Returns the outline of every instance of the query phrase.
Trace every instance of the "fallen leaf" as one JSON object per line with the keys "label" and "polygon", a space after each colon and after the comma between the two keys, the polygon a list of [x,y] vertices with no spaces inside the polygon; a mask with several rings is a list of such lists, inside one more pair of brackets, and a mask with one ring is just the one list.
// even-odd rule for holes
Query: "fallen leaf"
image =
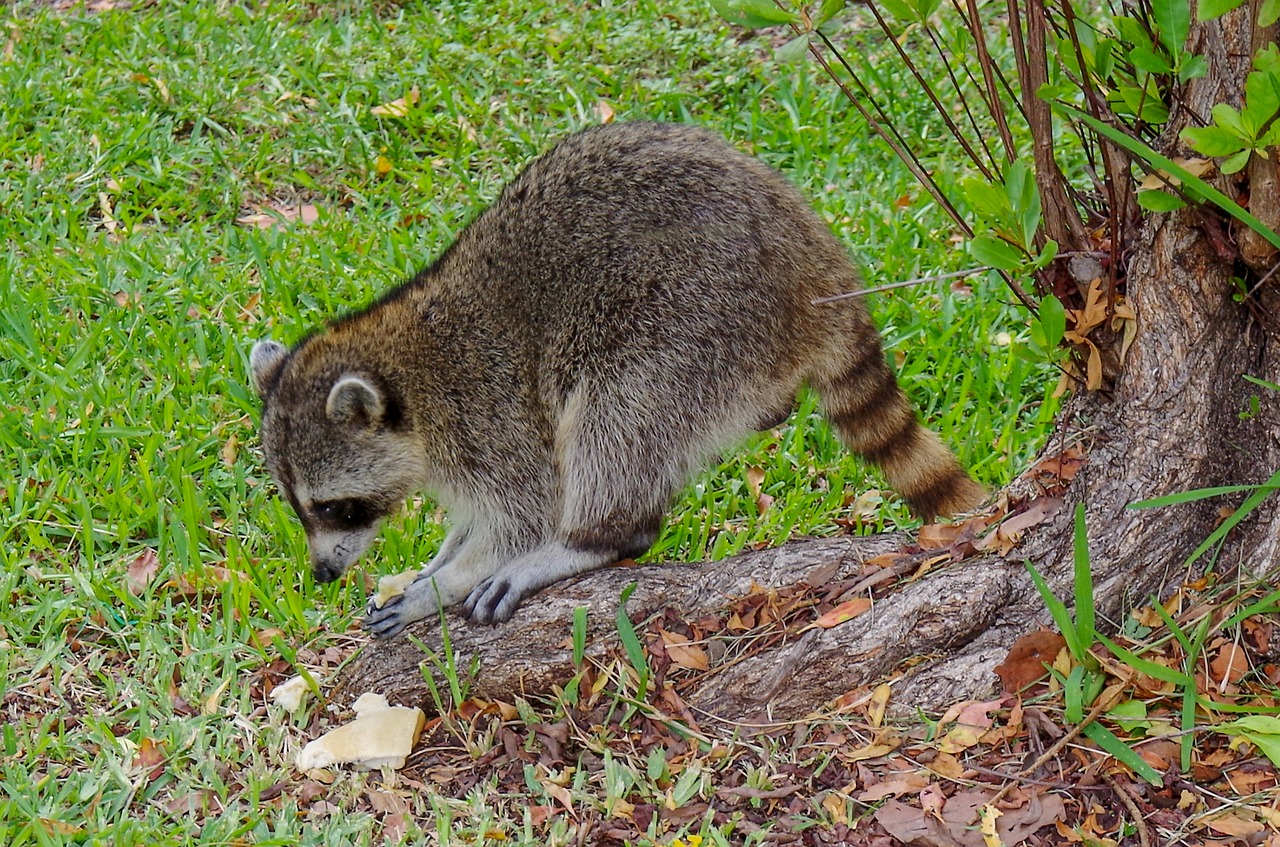
{"label": "fallen leaf", "polygon": [[135,770],[148,772],[147,777],[148,781],[155,781],[163,772],[163,767],[167,756],[163,742],[158,742],[150,738],[144,738],[138,746],[130,766]]}
{"label": "fallen leaf", "polygon": [[775,499],[762,491],[762,486],[765,476],[765,470],[759,466],[753,465],[746,469],[745,478],[748,488],[755,500],[759,512],[763,514]]}
{"label": "fallen leaf", "polygon": [[384,176],[393,169],[393,165],[390,159],[383,154],[379,154],[375,160],[375,171],[379,176]]}
{"label": "fallen leaf", "polygon": [[984,701],[969,701],[950,708],[939,724],[946,725],[949,719],[954,719],[955,723],[940,740],[937,746],[940,751],[948,753],[957,753],[976,745],[984,734],[995,723],[991,713],[1003,705],[1003,700]]}
{"label": "fallen leaf", "polygon": [[917,772],[913,772],[888,779],[868,787],[858,794],[856,799],[863,803],[871,804],[890,797],[912,795],[917,794],[930,783],[926,775]]}
{"label": "fallen leaf", "polygon": [[994,669],[1007,693],[1016,694],[1048,673],[1047,664],[1051,664],[1065,645],[1065,640],[1060,634],[1044,630],[1039,630],[1024,635],[1015,641],[1003,662]]}
{"label": "fallen leaf", "polygon": [[407,116],[412,108],[419,102],[420,98],[419,88],[415,85],[406,95],[389,102],[372,107],[371,114],[376,116],[401,118]]}
{"label": "fallen leaf", "polygon": [[814,623],[820,628],[829,629],[854,618],[870,610],[872,606],[872,599],[864,597],[857,597],[843,603],[820,616]]}
{"label": "fallen leaf", "polygon": [[221,459],[224,465],[231,468],[235,465],[239,449],[239,439],[237,435],[233,433],[224,444],[221,451]]}
{"label": "fallen leaf", "polygon": [[708,656],[703,648],[695,644],[684,637],[664,630],[660,630],[666,652],[674,665],[691,670],[707,670],[709,666]]}
{"label": "fallen leaf", "polygon": [[1205,822],[1207,827],[1219,833],[1240,838],[1245,838],[1256,835],[1266,829],[1265,825],[1255,820],[1246,820],[1233,813],[1229,813]]}
{"label": "fallen leaf", "polygon": [[602,99],[597,101],[596,108],[597,115],[601,123],[606,124],[613,122],[615,115],[615,110],[608,101]]}
{"label": "fallen leaf", "polygon": [[875,689],[867,706],[868,719],[872,726],[877,728],[882,725],[891,693],[890,684],[882,683]]}
{"label": "fallen leaf", "polygon": [[254,213],[237,217],[235,222],[242,225],[253,226],[262,229],[279,228],[292,222],[299,222],[303,224],[312,224],[319,218],[319,207],[312,204],[303,204],[296,206],[269,206]]}
{"label": "fallen leaf", "polygon": [[126,584],[129,592],[135,595],[140,594],[152,580],[155,576],[159,568],[158,554],[152,548],[147,548],[134,559],[126,569]]}

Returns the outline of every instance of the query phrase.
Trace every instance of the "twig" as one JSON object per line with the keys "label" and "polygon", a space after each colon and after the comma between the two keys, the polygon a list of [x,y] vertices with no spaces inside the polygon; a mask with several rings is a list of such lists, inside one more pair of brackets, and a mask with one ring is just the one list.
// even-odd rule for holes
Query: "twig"
{"label": "twig", "polygon": [[1146,825],[1141,812],[1133,798],[1123,786],[1112,776],[1103,773],[1103,778],[1119,798],[1133,819],[1138,831],[1141,847],[1151,847],[1150,833]]}
{"label": "twig", "polygon": [[[1030,775],[1052,759],[1068,745],[1081,735],[1085,726],[1096,721],[1105,709],[1106,702],[1101,697],[1086,717],[1049,748],[1030,766],[1021,770],[1016,777],[1020,778]],[[992,806],[1006,796],[1018,783],[1010,782],[989,801]]]}
{"label": "twig", "polygon": [[973,268],[944,274],[921,277],[870,288],[857,290],[815,299],[811,301],[811,305],[821,305],[894,289],[902,288],[931,282],[973,275],[991,270],[988,266]]}

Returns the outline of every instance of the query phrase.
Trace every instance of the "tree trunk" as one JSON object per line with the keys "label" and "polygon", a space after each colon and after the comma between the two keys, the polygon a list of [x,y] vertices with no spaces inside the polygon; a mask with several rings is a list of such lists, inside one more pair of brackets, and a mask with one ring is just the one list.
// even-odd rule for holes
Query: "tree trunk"
{"label": "tree trunk", "polygon": [[[820,708],[843,693],[901,671],[894,700],[928,708],[991,692],[998,682],[991,672],[1016,637],[1049,618],[1021,562],[1029,558],[1063,599],[1071,598],[1073,504],[1085,503],[1099,626],[1119,625],[1130,607],[1167,593],[1189,576],[1182,563],[1240,496],[1139,511],[1127,508],[1131,502],[1201,487],[1262,482],[1280,466],[1280,396],[1241,378],[1245,374],[1280,383],[1277,284],[1266,282],[1246,304],[1235,300],[1236,247],[1230,227],[1211,210],[1191,209],[1145,218],[1123,243],[1124,293],[1137,316],[1138,332],[1114,385],[1074,399],[1060,431],[1087,444],[1088,460],[1067,491],[1065,506],[1008,558],[981,555],[930,573],[877,602],[872,612],[830,629],[812,629],[780,639],[770,651],[724,661],[682,690],[694,713],[735,721],[787,720]],[[902,536],[797,542],[703,566],[649,566],[601,571],[550,589],[525,604],[511,623],[486,629],[448,618],[459,669],[480,658],[471,693],[491,700],[546,693],[573,675],[570,651],[572,609],[583,604],[592,609],[588,656],[619,655],[613,611],[622,588],[633,579],[640,584],[628,607],[633,621],[672,607],[688,621],[714,612],[752,587],[792,585],[824,565],[838,568],[832,579],[858,579],[863,561],[903,546]],[[1220,101],[1239,105],[1253,50],[1253,32],[1247,7],[1196,28],[1190,49],[1208,57],[1209,73],[1189,83],[1164,137],[1177,155],[1177,132]],[[338,698],[344,701],[375,689],[399,701],[431,705],[419,669],[423,654],[406,638],[373,644],[339,681]],[[1280,568],[1280,513],[1272,496],[1230,535],[1215,561],[1210,553],[1196,565],[1263,578]],[[432,622],[413,630],[432,651],[441,651],[440,627]],[[1274,180],[1254,187],[1251,204],[1274,203]],[[1222,185],[1234,197],[1243,187]]]}

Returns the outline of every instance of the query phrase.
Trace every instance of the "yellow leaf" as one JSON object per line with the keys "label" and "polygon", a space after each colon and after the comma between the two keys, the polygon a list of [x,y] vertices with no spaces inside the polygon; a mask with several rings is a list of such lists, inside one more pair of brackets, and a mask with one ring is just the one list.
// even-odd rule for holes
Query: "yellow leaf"
{"label": "yellow leaf", "polygon": [[391,160],[382,154],[379,154],[375,161],[375,170],[378,175],[385,175],[391,171],[393,166]]}
{"label": "yellow leaf", "polygon": [[878,728],[882,725],[887,706],[891,693],[891,687],[886,683],[881,683],[875,690],[867,707],[868,715],[871,725]]}
{"label": "yellow leaf", "polygon": [[406,96],[371,108],[371,114],[378,116],[401,118],[407,116],[410,110],[419,102],[420,96],[418,87],[414,86]]}
{"label": "yellow leaf", "polygon": [[219,710],[219,703],[223,694],[230,683],[230,679],[228,676],[204,702],[202,708],[203,713],[208,716],[217,714]]}
{"label": "yellow leaf", "polygon": [[980,828],[986,847],[1005,847],[996,829],[996,820],[1002,813],[992,805],[985,805],[979,810]]}
{"label": "yellow leaf", "polygon": [[871,598],[857,597],[843,603],[822,615],[815,621],[815,625],[824,629],[830,629],[870,610],[872,603]]}

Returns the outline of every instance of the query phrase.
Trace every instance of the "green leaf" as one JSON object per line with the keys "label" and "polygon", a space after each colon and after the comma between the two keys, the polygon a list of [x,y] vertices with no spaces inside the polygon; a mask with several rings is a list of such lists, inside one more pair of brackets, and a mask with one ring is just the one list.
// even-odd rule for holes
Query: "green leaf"
{"label": "green leaf", "polygon": [[1183,54],[1183,60],[1178,69],[1177,79],[1181,84],[1190,80],[1204,77],[1208,71],[1208,62],[1206,57],[1202,55],[1193,55]]}
{"label": "green leaf", "polygon": [[1022,248],[1029,253],[1034,245],[1035,235],[1041,222],[1041,202],[1033,170],[1020,160],[1009,163],[1004,175],[1006,195],[1009,201],[1009,206],[1018,219]]}
{"label": "green leaf", "polygon": [[1042,299],[1039,305],[1039,323],[1043,328],[1045,345],[1049,348],[1057,347],[1065,334],[1065,309],[1056,296],[1049,294]]}
{"label": "green leaf", "polygon": [[1042,248],[1032,261],[1030,267],[1033,270],[1039,270],[1047,266],[1057,257],[1059,250],[1059,245],[1054,239],[1048,239]]}
{"label": "green leaf", "polygon": [[909,3],[904,0],[878,0],[879,4],[894,20],[904,23],[909,23],[915,21],[915,13],[913,8]]}
{"label": "green leaf", "polygon": [[1210,126],[1206,127],[1190,127],[1182,131],[1181,138],[1195,150],[1205,156],[1216,157],[1231,155],[1248,146],[1247,142],[1229,131],[1219,126]]}
{"label": "green leaf", "polygon": [[1241,5],[1246,0],[1199,0],[1197,7],[1197,17],[1199,21],[1208,21],[1221,16]]}
{"label": "green leaf", "polygon": [[1172,73],[1173,65],[1169,58],[1162,53],[1157,52],[1153,49],[1143,46],[1139,46],[1130,51],[1129,57],[1135,68],[1147,73],[1160,75]]}
{"label": "green leaf", "polygon": [[1280,18],[1280,0],[1264,0],[1259,9],[1257,24],[1259,28],[1264,28],[1269,27],[1276,23]]}
{"label": "green leaf", "polygon": [[1280,110],[1280,79],[1273,72],[1261,71],[1254,71],[1247,76],[1245,90],[1245,108],[1246,122],[1254,126],[1262,126]]}
{"label": "green leaf", "polygon": [[1165,171],[1181,180],[1186,191],[1193,196],[1209,201],[1252,229],[1280,250],[1280,235],[1223,193],[1144,143],[1078,109],[1062,103],[1054,103],[1054,108],[1088,124],[1092,129],[1152,166]]}
{"label": "green leaf", "polygon": [[1252,743],[1275,765],[1280,766],[1280,718],[1261,715],[1255,715],[1217,726],[1215,730],[1228,734],[1240,735]]}
{"label": "green leaf", "polygon": [[1092,579],[1086,527],[1085,505],[1081,503],[1076,506],[1074,518],[1074,562],[1073,573],[1075,608],[1075,625],[1079,642],[1086,652],[1094,641],[1095,629],[1095,612]]}
{"label": "green leaf", "polygon": [[1278,486],[1254,485],[1235,485],[1191,490],[1149,499],[1129,504],[1128,508],[1138,509],[1158,507],[1202,500],[1221,495],[1256,491],[1261,488],[1268,488],[1272,490]]}
{"label": "green leaf", "polygon": [[1172,56],[1177,56],[1182,53],[1189,31],[1191,15],[1189,0],[1151,0],[1152,13],[1156,23],[1160,40]]}
{"label": "green leaf", "polygon": [[1084,734],[1100,746],[1103,750],[1128,767],[1136,774],[1154,786],[1161,786],[1163,782],[1160,774],[1131,748],[1103,726],[1095,722],[1085,726]]}
{"label": "green leaf", "polygon": [[1105,636],[1100,634],[1096,637],[1106,648],[1130,667],[1148,676],[1182,687],[1190,686],[1193,690],[1196,682],[1192,677],[1175,669],[1144,659],[1131,651],[1124,648]]}
{"label": "green leaf", "polygon": [[1012,207],[1003,186],[998,186],[983,179],[967,178],[962,183],[962,189],[966,198],[977,214],[984,219],[1000,225],[1006,225],[1012,222]]}
{"label": "green leaf", "polygon": [[626,612],[625,605],[627,601],[636,588],[637,583],[632,582],[622,591],[618,608],[616,614],[616,626],[622,643],[629,659],[640,679],[641,699],[647,684],[649,671],[646,654],[632,623]]}
{"label": "green leaf", "polygon": [[1216,125],[1230,132],[1246,142],[1250,142],[1256,137],[1256,127],[1249,126],[1244,117],[1238,110],[1228,104],[1220,103],[1212,107],[1211,114]]}
{"label": "green leaf", "polygon": [[779,8],[772,0],[710,0],[711,5],[720,16],[731,23],[748,28],[761,28],[797,22],[799,18],[797,13]]}
{"label": "green leaf", "polygon": [[[1067,644],[1070,655],[1078,661],[1081,661],[1088,645],[1081,645],[1070,612],[1062,601],[1055,596],[1042,577],[1029,560],[1023,561],[1041,598]],[[1075,670],[1084,670],[1079,665]]]}
{"label": "green leaf", "polygon": [[1236,173],[1243,169],[1246,165],[1253,151],[1247,148],[1225,159],[1221,164],[1220,169],[1222,173],[1228,175]]}
{"label": "green leaf", "polygon": [[977,262],[1005,271],[1016,271],[1025,263],[1026,255],[1016,247],[990,233],[982,233],[969,241],[970,253]]}
{"label": "green leaf", "polygon": [[1152,726],[1147,719],[1147,709],[1143,700],[1131,699],[1119,703],[1105,714],[1111,718],[1128,733],[1132,733],[1136,730],[1144,730]]}
{"label": "green leaf", "polygon": [[785,64],[792,64],[804,58],[807,54],[810,42],[810,33],[806,32],[791,39],[775,51],[775,59],[779,62]]}
{"label": "green leaf", "polygon": [[1158,213],[1174,211],[1185,207],[1186,203],[1181,197],[1163,190],[1142,190],[1137,193],[1136,198],[1138,205],[1145,210]]}
{"label": "green leaf", "polygon": [[584,659],[587,636],[588,607],[575,607],[572,632],[573,662],[575,668],[581,667]]}
{"label": "green leaf", "polygon": [[836,15],[843,11],[846,5],[847,0],[823,0],[818,16],[813,22],[814,29],[829,21]]}

